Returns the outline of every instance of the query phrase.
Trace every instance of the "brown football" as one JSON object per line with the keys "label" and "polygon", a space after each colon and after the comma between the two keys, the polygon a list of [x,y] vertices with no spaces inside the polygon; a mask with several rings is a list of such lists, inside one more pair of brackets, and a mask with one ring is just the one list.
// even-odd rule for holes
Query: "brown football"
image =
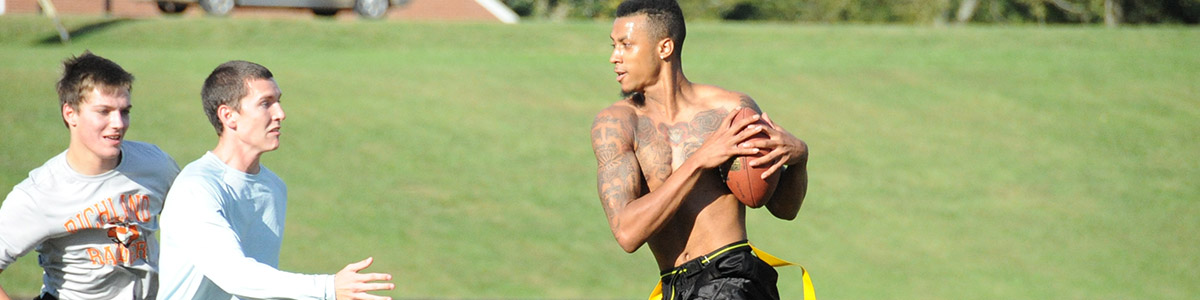
{"label": "brown football", "polygon": [[[735,157],[725,164],[725,182],[730,190],[740,202],[751,208],[757,208],[763,206],[771,198],[779,179],[779,170],[764,180],[761,176],[772,164],[766,164],[756,167],[750,167],[749,161],[765,155],[767,151],[761,149],[757,155],[741,156]],[[734,122],[751,117],[757,113],[752,108],[742,108],[734,118]],[[760,133],[750,137],[746,141],[770,139],[765,133]],[[755,123],[764,126],[769,126],[761,119]]]}

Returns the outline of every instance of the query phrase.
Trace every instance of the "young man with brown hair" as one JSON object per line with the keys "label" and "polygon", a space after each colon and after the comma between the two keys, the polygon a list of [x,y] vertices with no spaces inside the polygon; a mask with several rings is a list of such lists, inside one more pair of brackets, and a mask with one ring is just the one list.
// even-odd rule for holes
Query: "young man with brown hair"
{"label": "young man with brown hair", "polygon": [[316,275],[290,273],[277,269],[282,242],[287,198],[286,184],[260,162],[261,155],[279,148],[282,122],[287,117],[281,105],[282,92],[268,69],[258,64],[245,61],[231,61],[218,66],[207,78],[202,89],[202,106],[219,139],[215,148],[189,164],[180,172],[163,212],[162,288],[158,299],[232,299],[241,298],[264,299],[391,299],[366,293],[370,291],[394,289],[393,283],[372,283],[372,281],[391,280],[391,275],[380,273],[358,274],[373,262],[371,258],[348,265],[336,274]]}
{"label": "young man with brown hair", "polygon": [[[39,251],[39,263],[44,270],[42,291],[37,299],[154,299],[157,288],[158,243],[153,234],[158,230],[158,214],[162,208],[164,199],[179,169],[174,160],[153,144],[123,140],[130,125],[132,75],[111,60],[86,52],[64,62],[64,74],[58,83],[59,109],[70,136],[69,148],[29,173],[29,177],[14,187],[0,207],[0,271],[31,250]],[[0,299],[8,299],[8,294],[0,287]]]}

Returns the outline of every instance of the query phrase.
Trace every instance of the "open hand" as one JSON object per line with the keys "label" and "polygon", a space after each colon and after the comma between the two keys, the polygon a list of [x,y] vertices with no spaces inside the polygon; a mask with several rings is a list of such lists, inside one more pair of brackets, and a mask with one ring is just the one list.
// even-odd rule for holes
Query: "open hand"
{"label": "open hand", "polygon": [[394,289],[394,284],[390,283],[371,283],[374,281],[389,281],[393,278],[390,274],[382,273],[375,273],[359,274],[358,272],[370,266],[374,259],[370,257],[362,261],[350,264],[335,274],[335,288],[337,296],[337,300],[350,300],[354,299],[373,300],[390,300],[390,297],[372,295],[366,292],[382,290],[390,290]]}

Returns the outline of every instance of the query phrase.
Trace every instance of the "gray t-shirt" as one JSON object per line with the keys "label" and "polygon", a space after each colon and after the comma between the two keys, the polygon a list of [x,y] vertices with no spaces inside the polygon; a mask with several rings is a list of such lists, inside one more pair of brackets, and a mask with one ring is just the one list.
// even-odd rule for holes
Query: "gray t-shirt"
{"label": "gray t-shirt", "polygon": [[157,288],[157,269],[158,243],[154,236],[165,197],[180,168],[173,159],[154,145],[133,141],[123,141],[121,145],[122,160],[115,169],[98,175],[90,176],[77,173],[67,163],[65,151],[30,172],[29,177],[15,186],[0,206],[0,269],[5,269],[19,257],[34,249],[39,253],[39,263],[44,270],[42,291],[63,299],[153,299]]}

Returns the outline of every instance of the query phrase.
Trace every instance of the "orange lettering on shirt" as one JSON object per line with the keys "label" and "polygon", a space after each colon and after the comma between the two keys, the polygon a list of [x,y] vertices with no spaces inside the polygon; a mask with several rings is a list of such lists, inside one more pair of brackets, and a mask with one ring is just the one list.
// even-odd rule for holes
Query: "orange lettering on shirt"
{"label": "orange lettering on shirt", "polygon": [[118,243],[111,246],[104,246],[103,249],[97,248],[87,248],[86,251],[92,264],[95,265],[118,265],[122,264],[127,265],[131,264],[137,260],[146,260],[148,257],[148,245],[146,241],[137,241],[131,245],[131,248]]}
{"label": "orange lettering on shirt", "polygon": [[86,229],[91,227],[91,223],[86,221],[85,220],[82,213],[78,214],[77,213],[75,217],[78,224],[78,228],[75,230],[81,230]]}
{"label": "orange lettering on shirt", "polygon": [[112,198],[108,198],[94,204],[93,204],[96,214],[96,219],[99,224],[105,224],[110,223],[111,220],[115,219],[115,212],[112,205]]}
{"label": "orange lettering on shirt", "polygon": [[121,244],[117,244],[119,255],[117,263],[126,264],[130,264],[135,258],[131,256],[133,251]]}
{"label": "orange lettering on shirt", "polygon": [[129,219],[129,215],[128,200],[126,195],[120,195],[119,199],[116,203],[120,204],[120,209],[118,210],[121,214],[119,221],[123,222],[127,222]]}
{"label": "orange lettering on shirt", "polygon": [[[90,205],[74,215],[72,219],[65,221],[63,225],[65,230],[69,233],[75,233],[76,231],[93,228],[103,228],[105,224],[132,222],[134,218],[141,222],[151,222],[154,213],[150,210],[150,197],[146,195],[135,194],[125,195],[119,195],[119,197],[115,204],[113,198],[106,198]],[[116,203],[120,203],[119,209]]]}
{"label": "orange lettering on shirt", "polygon": [[145,195],[132,195],[132,199],[133,198],[137,199],[136,211],[136,215],[139,221],[144,222],[150,222],[152,217],[152,213],[150,209],[150,197]]}
{"label": "orange lettering on shirt", "polygon": [[98,250],[94,248],[87,248],[86,251],[93,265],[101,265],[105,264],[105,263],[104,259],[99,250]]}
{"label": "orange lettering on shirt", "polygon": [[95,219],[88,216],[90,214],[95,215],[94,207],[87,207],[80,213],[86,226],[86,228],[96,228],[102,226],[102,224],[97,222],[90,222]]}
{"label": "orange lettering on shirt", "polygon": [[105,263],[111,265],[115,265],[117,260],[116,255],[114,255],[113,251],[112,246],[105,246],[104,249],[104,255]]}
{"label": "orange lettering on shirt", "polygon": [[78,230],[80,229],[78,224],[77,224],[75,219],[70,219],[64,223],[64,227],[67,232],[69,233],[73,233]]}
{"label": "orange lettering on shirt", "polygon": [[147,242],[143,240],[134,243],[133,245],[135,250],[135,258],[146,260],[147,258]]}

